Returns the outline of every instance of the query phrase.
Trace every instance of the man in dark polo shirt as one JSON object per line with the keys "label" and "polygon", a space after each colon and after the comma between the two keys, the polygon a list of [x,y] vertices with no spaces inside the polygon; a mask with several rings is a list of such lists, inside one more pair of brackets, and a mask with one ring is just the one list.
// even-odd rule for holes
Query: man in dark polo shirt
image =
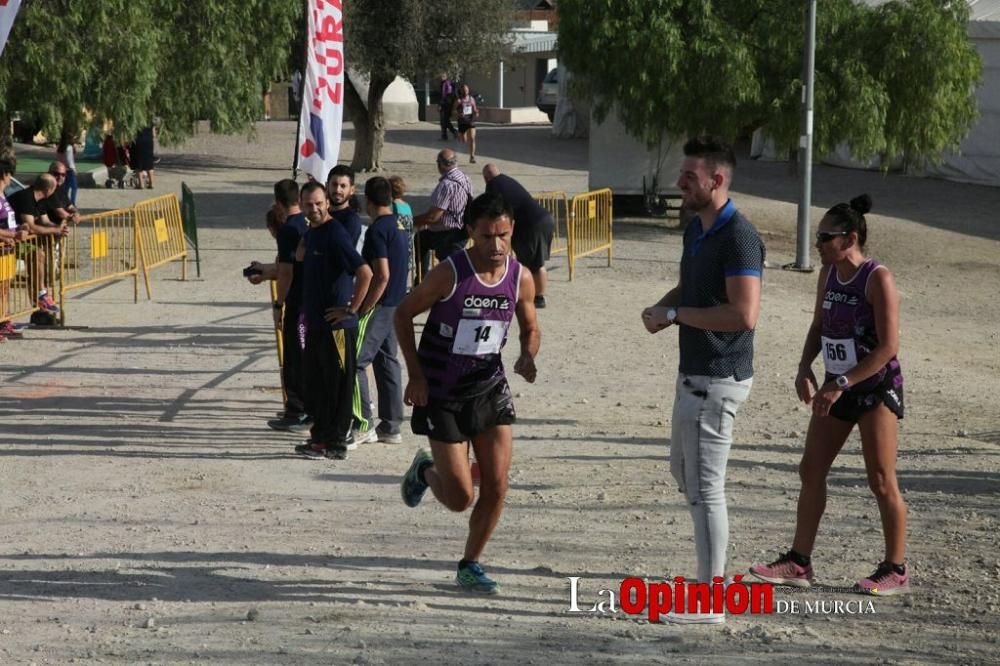
{"label": "man in dark polo shirt", "polygon": [[274,203],[267,215],[269,222],[273,221],[275,226],[268,225],[277,243],[277,256],[274,264],[263,264],[255,261],[250,264],[261,272],[247,277],[253,285],[273,279],[276,283],[276,298],[273,309],[274,327],[282,331],[282,380],[285,396],[284,408],[278,419],[268,420],[268,426],[278,431],[302,431],[312,423],[306,413],[303,391],[302,349],[298,332],[299,316],[303,290],[302,263],[296,260],[296,252],[300,241],[307,229],[305,215],[300,211],[298,185],[294,180],[284,179],[274,184]]}
{"label": "man in dark polo shirt", "polygon": [[[672,420],[670,461],[672,474],[687,499],[693,520],[699,582],[712,583],[714,577],[724,577],[728,539],[728,518],[725,494],[725,474],[736,412],[749,394],[752,381],[753,339],[760,306],[760,292],[765,250],[757,231],[735,207],[728,195],[735,165],[732,147],[713,137],[697,137],[686,142],[678,187],[682,193],[682,205],[694,214],[684,234],[679,284],[641,314],[644,325],[651,334],[675,324],[679,325],[680,363]],[[723,613],[690,613],[665,616],[673,623],[722,623],[726,619]]]}
{"label": "man in dark polo shirt", "polygon": [[549,257],[555,225],[552,217],[517,180],[502,173],[494,163],[488,163],[483,170],[483,177],[486,184],[486,191],[500,194],[514,214],[514,227],[511,245],[519,262],[531,271],[535,286],[535,296],[534,303],[536,308],[546,308],[545,294],[547,282],[545,263]]}
{"label": "man in dark polo shirt", "polygon": [[299,245],[295,258],[303,262],[303,297],[300,317],[305,329],[305,343],[303,360],[305,401],[308,413],[313,419],[309,441],[295,448],[296,452],[309,458],[346,459],[348,449],[355,447],[350,438],[356,379],[356,356],[358,328],[358,309],[368,290],[372,273],[356,250],[344,228],[329,215],[327,196],[322,184],[311,182],[304,185],[300,194],[300,205],[309,222],[309,228]]}
{"label": "man in dark polo shirt", "polygon": [[[393,321],[396,308],[406,295],[409,263],[409,246],[408,233],[392,210],[392,186],[385,177],[373,177],[365,183],[365,194],[367,212],[372,221],[366,232],[362,255],[372,270],[373,276],[367,293],[359,308],[360,318],[357,367],[358,393],[361,415],[353,436],[356,443],[363,443],[377,440],[384,443],[398,443],[402,442],[401,425],[404,417],[401,371],[397,353],[398,347]],[[378,427],[374,425],[366,370],[372,365],[378,395]]]}

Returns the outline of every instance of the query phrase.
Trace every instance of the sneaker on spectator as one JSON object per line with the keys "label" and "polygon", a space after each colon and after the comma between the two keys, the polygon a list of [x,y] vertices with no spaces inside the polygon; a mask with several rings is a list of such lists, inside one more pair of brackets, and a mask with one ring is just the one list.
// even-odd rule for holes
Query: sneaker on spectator
{"label": "sneaker on spectator", "polygon": [[790,551],[783,554],[775,561],[767,565],[752,565],[749,570],[752,575],[764,581],[777,585],[785,585],[803,588],[809,588],[814,577],[812,565],[802,566],[794,562]]}
{"label": "sneaker on spectator", "polygon": [[372,443],[378,441],[378,435],[374,427],[371,427],[366,430],[353,429],[350,436],[349,441],[354,443],[356,448],[360,444]]}
{"label": "sneaker on spectator", "polygon": [[350,450],[350,445],[346,442],[342,442],[337,444],[334,444],[326,448],[325,455],[326,458],[334,460],[346,460],[348,456],[347,452]]}
{"label": "sneaker on spectator", "polygon": [[882,562],[871,575],[855,584],[854,589],[857,593],[879,596],[890,596],[910,593],[909,572],[904,568],[902,575],[895,570],[894,565],[888,562]]}
{"label": "sneaker on spectator", "polygon": [[23,338],[23,334],[19,327],[15,326],[12,321],[9,320],[0,322],[0,336],[12,339],[19,339]]}
{"label": "sneaker on spectator", "polygon": [[319,460],[325,459],[327,448],[325,444],[310,440],[302,444],[298,445],[294,449],[296,453],[305,457],[306,459]]}
{"label": "sneaker on spectator", "polygon": [[277,419],[272,419],[267,422],[268,426],[273,429],[279,431],[300,432],[309,428],[312,424],[312,420],[306,414],[295,416],[291,416],[285,415]]}
{"label": "sneaker on spectator", "polygon": [[402,443],[402,436],[400,432],[391,432],[388,427],[383,429],[384,422],[375,429],[378,442],[388,444],[398,444]]}
{"label": "sneaker on spectator", "polygon": [[37,302],[37,307],[40,309],[45,310],[53,314],[57,314],[60,312],[60,308],[55,303],[50,294],[46,291],[39,295]]}
{"label": "sneaker on spectator", "polygon": [[537,309],[541,309],[546,308],[547,303],[544,295],[537,295],[534,299],[534,304]]}

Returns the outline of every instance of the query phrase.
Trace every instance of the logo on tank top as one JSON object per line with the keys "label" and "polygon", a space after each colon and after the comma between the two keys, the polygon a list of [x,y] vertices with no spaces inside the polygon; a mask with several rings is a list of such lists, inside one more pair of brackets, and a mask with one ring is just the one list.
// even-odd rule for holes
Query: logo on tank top
{"label": "logo on tank top", "polygon": [[463,308],[468,309],[476,309],[497,310],[506,311],[510,310],[510,299],[505,295],[484,296],[473,294],[468,294],[463,301]]}
{"label": "logo on tank top", "polygon": [[849,306],[853,306],[857,305],[859,300],[857,296],[831,290],[827,290],[824,301],[845,304]]}

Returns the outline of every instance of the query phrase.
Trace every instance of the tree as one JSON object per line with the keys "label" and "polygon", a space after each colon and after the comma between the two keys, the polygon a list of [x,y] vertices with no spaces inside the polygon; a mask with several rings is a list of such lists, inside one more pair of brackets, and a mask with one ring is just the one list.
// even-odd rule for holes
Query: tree
{"label": "tree", "polygon": [[198,0],[104,0],[84,3],[67,0],[24,0],[0,63],[0,119],[6,129],[14,112],[31,127],[53,136],[66,129],[77,130],[87,123],[112,122],[119,133],[130,136],[159,117],[161,141],[178,141],[194,132],[196,120],[209,119],[214,132],[246,131],[259,114],[263,88],[286,70],[287,54],[303,5],[297,0]]}
{"label": "tree", "polygon": [[[652,146],[662,139],[709,132],[731,138],[764,126],[779,148],[794,149],[799,137],[805,2],[791,0],[561,0],[559,46],[561,58],[574,75],[579,90],[592,98],[599,121],[615,108],[628,132]],[[956,148],[976,118],[975,88],[981,76],[981,61],[966,33],[968,10],[965,0],[905,0],[874,7],[850,0],[825,0],[820,4],[817,23],[814,147],[822,155],[847,142],[856,157],[882,156],[884,165],[901,158],[912,163],[937,162],[944,150]]]}
{"label": "tree", "polygon": [[384,93],[397,75],[415,79],[428,73],[465,70],[497,62],[505,47],[505,37],[511,26],[513,7],[511,0],[463,0],[459,3],[431,0],[350,0],[345,3],[345,58],[348,66],[366,75],[370,84],[365,105],[356,89],[347,81],[346,110],[354,123],[355,143],[352,167],[357,170],[381,170],[380,158],[385,130],[382,102]]}

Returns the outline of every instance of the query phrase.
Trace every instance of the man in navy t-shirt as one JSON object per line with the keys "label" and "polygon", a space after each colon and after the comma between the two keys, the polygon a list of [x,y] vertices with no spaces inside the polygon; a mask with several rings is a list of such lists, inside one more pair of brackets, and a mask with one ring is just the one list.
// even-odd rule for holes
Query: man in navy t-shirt
{"label": "man in navy t-shirt", "polygon": [[351,207],[351,200],[355,193],[354,176],[354,171],[345,165],[336,165],[330,172],[327,180],[326,191],[330,201],[329,214],[343,226],[355,248],[360,252],[363,227],[361,217]]}
{"label": "man in navy t-shirt", "polygon": [[[365,183],[366,212],[373,221],[366,232],[362,255],[373,271],[372,282],[359,310],[361,316],[357,366],[361,419],[356,418],[358,428],[353,435],[357,443],[379,440],[388,443],[401,443],[400,427],[404,417],[403,413],[401,371],[397,355],[398,348],[393,323],[395,310],[406,294],[409,259],[409,247],[407,231],[392,212],[392,189],[388,179],[376,176]],[[377,428],[373,427],[371,402],[366,368],[372,364],[378,394],[378,415],[380,422]]]}
{"label": "man in navy t-shirt", "polygon": [[306,407],[313,420],[309,441],[296,447],[296,452],[311,458],[345,459],[348,448],[354,448],[350,438],[355,381],[358,326],[358,308],[368,290],[372,274],[341,225],[333,223],[328,210],[329,203],[323,185],[307,182],[300,194],[300,203],[310,225],[297,250],[297,258],[303,262],[303,297],[299,324],[305,328],[303,365]]}
{"label": "man in navy t-shirt", "polygon": [[306,219],[299,206],[299,188],[294,180],[284,179],[274,184],[274,204],[267,214],[268,228],[277,242],[277,256],[274,264],[264,264],[254,261],[250,266],[260,271],[247,277],[253,285],[274,280],[276,296],[273,306],[274,327],[282,331],[282,360],[281,377],[285,396],[284,409],[278,418],[267,421],[270,428],[282,431],[300,431],[308,428],[311,422],[307,415],[303,397],[302,352],[298,332],[298,323],[302,294],[302,263],[295,258],[298,245],[307,228]]}

